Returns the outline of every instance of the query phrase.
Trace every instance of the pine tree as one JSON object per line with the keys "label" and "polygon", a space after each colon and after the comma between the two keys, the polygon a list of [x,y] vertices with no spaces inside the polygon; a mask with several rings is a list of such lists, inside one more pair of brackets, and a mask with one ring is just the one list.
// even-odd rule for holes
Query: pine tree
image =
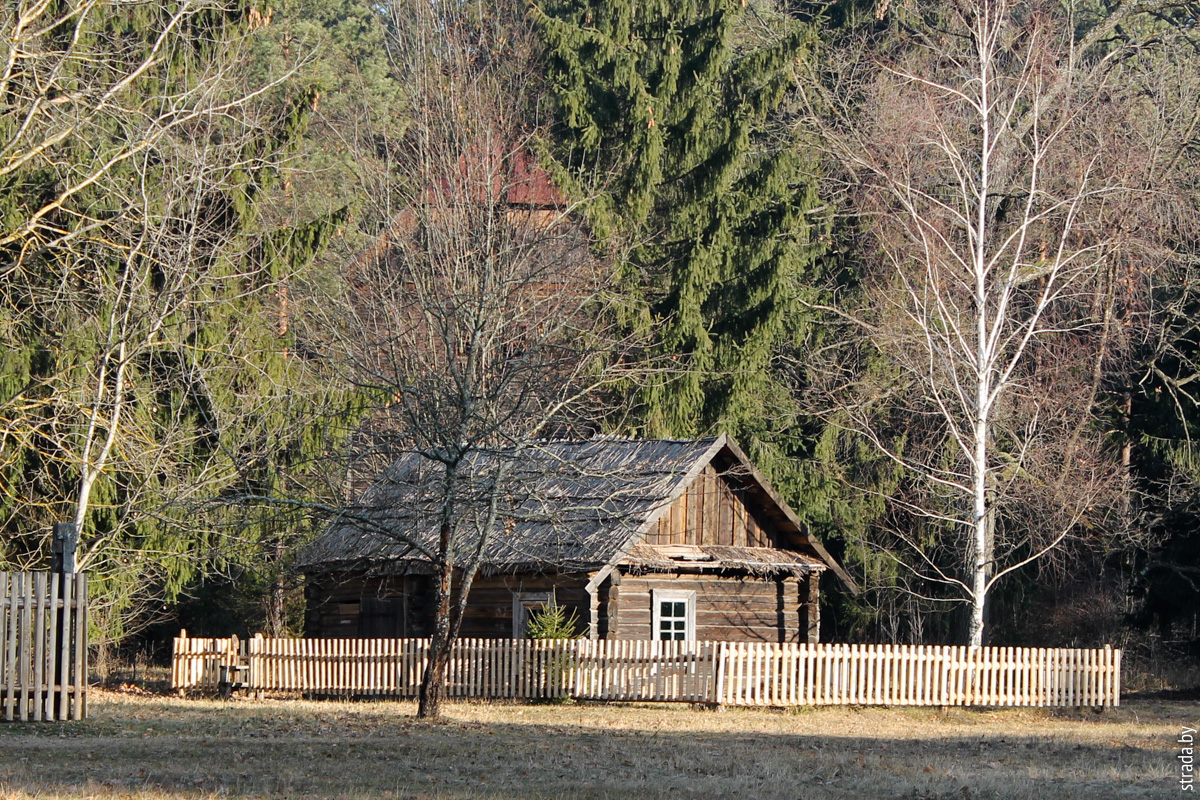
{"label": "pine tree", "polygon": [[533,7],[533,17],[546,42],[549,84],[558,112],[557,137],[553,147],[555,177],[576,196],[585,199],[590,222],[621,258],[632,322],[655,330],[657,354],[671,367],[637,395],[640,431],[650,435],[693,435],[721,428],[735,435],[776,478],[792,469],[779,458],[806,450],[790,392],[771,368],[778,347],[805,335],[809,317],[801,300],[816,294],[826,223],[809,153],[783,120],[794,61],[810,57],[814,43],[811,29],[783,19],[772,20],[770,41],[758,41],[744,27],[746,6],[732,0],[690,0],[683,3],[581,0],[558,0]]}

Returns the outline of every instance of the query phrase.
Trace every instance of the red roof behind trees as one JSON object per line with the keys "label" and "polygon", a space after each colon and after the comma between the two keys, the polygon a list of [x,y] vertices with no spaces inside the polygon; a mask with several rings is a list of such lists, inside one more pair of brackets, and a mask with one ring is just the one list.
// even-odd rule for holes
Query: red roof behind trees
{"label": "red roof behind trees", "polygon": [[474,202],[499,202],[502,196],[507,205],[526,210],[556,210],[565,206],[565,200],[535,156],[522,146],[506,149],[494,146],[489,153],[474,152],[475,147],[459,156],[456,176],[444,175],[439,182],[440,194],[428,197],[430,203],[445,202],[458,202],[465,197]]}
{"label": "red roof behind trees", "polygon": [[509,184],[507,200],[509,204],[523,206],[527,208],[556,209],[564,206],[564,199],[553,183],[549,175],[525,148],[514,151],[512,158],[512,179]]}
{"label": "red roof behind trees", "polygon": [[[547,218],[546,222],[555,223],[558,212],[566,207],[566,200],[535,156],[522,146],[503,151],[498,146],[485,158],[469,152],[458,157],[457,177],[443,176],[438,182],[438,191],[431,190],[424,195],[428,206],[453,205],[455,196],[472,198],[472,203],[497,202],[503,193],[505,199],[504,204],[516,211],[549,212],[536,215]],[[397,238],[416,224],[418,217],[410,206],[395,215],[387,229],[355,259],[356,263],[385,256]],[[491,187],[490,194],[479,187]]]}

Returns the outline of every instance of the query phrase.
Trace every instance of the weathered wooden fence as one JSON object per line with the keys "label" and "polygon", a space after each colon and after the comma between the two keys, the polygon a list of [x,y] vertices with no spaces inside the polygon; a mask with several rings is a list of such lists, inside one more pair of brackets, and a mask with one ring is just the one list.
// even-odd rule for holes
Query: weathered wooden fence
{"label": "weathered wooden fence", "polygon": [[0,572],[0,707],[4,721],[49,721],[85,718],[87,706],[87,588],[85,575],[41,572]]}
{"label": "weathered wooden fence", "polygon": [[[557,698],[698,702],[755,706],[845,705],[1107,706],[1120,704],[1120,650],[819,644],[557,640],[459,639],[453,647],[446,684],[449,697],[550,699]],[[258,635],[245,642],[240,662],[237,639],[176,639],[172,686],[179,690],[215,688],[220,665],[248,667],[247,688],[257,691],[292,691],[316,694],[411,697],[417,695],[428,647],[428,639],[268,639]]]}
{"label": "weathered wooden fence", "polygon": [[174,689],[183,690],[196,687],[213,688],[217,687],[222,667],[235,667],[246,663],[246,642],[239,642],[237,635],[226,638],[202,638],[188,637],[185,629],[174,641],[171,671],[171,684]]}

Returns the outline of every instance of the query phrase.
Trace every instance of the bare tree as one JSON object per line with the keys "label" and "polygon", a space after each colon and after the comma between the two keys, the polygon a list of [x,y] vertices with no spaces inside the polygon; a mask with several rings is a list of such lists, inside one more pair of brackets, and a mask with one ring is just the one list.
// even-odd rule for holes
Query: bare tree
{"label": "bare tree", "polygon": [[1094,419],[1120,310],[1111,300],[1117,283],[1168,252],[1120,220],[1148,191],[1129,167],[1145,150],[1121,135],[1129,118],[1114,66],[1123,47],[1093,36],[1106,22],[1077,40],[1073,10],[1037,3],[986,0],[970,4],[948,3],[903,18],[904,37],[881,47],[858,40],[846,48],[844,69],[822,97],[820,113],[813,115],[848,181],[846,194],[865,231],[864,299],[861,309],[828,308],[864,334],[858,345],[838,351],[824,377],[830,418],[868,440],[901,471],[900,489],[888,500],[916,525],[892,527],[892,556],[921,581],[970,606],[969,644],[982,644],[988,593],[1008,574],[1053,555],[1069,537],[1105,524],[1121,471]]}
{"label": "bare tree", "polygon": [[421,690],[419,716],[436,717],[440,712],[443,676],[473,580],[490,543],[502,533],[535,479],[529,471],[546,438],[589,429],[588,406],[607,388],[628,377],[609,303],[610,268],[592,257],[589,238],[571,219],[571,210],[536,164],[537,133],[531,36],[518,4],[441,5],[399,0],[389,7],[391,44],[397,75],[409,90],[410,122],[403,140],[387,143],[397,175],[379,202],[379,217],[390,221],[376,242],[345,268],[345,288],[316,298],[310,310],[311,336],[369,400],[372,418],[356,435],[351,472],[353,482],[385,475],[384,483],[421,483],[423,505],[437,534],[425,539],[423,526],[378,523],[395,516],[370,504],[388,502],[393,493],[375,490],[340,511],[340,517],[407,546],[434,571],[435,625]]}

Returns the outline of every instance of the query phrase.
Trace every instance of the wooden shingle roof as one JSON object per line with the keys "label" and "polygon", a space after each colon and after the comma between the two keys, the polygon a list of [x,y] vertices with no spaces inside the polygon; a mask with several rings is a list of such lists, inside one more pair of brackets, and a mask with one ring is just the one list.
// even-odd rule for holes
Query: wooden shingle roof
{"label": "wooden shingle roof", "polygon": [[[478,541],[477,533],[490,524],[494,531],[481,562],[486,573],[530,569],[593,570],[624,562],[654,568],[648,549],[639,545],[649,529],[706,466],[719,456],[724,463],[733,462],[752,483],[757,502],[771,506],[765,512],[788,537],[789,550],[770,556],[748,552],[762,548],[709,548],[708,562],[751,572],[808,571],[829,567],[853,590],[853,582],[795,517],[728,435],[688,440],[642,440],[603,438],[546,442],[520,452],[475,453],[465,468],[453,519],[469,533],[462,537],[464,551]],[[431,550],[436,546],[442,510],[444,468],[439,463],[414,453],[401,457],[301,554],[300,568],[312,572],[388,564],[417,567],[422,560],[422,547]],[[506,469],[507,477],[498,485],[493,479],[498,468]]]}

